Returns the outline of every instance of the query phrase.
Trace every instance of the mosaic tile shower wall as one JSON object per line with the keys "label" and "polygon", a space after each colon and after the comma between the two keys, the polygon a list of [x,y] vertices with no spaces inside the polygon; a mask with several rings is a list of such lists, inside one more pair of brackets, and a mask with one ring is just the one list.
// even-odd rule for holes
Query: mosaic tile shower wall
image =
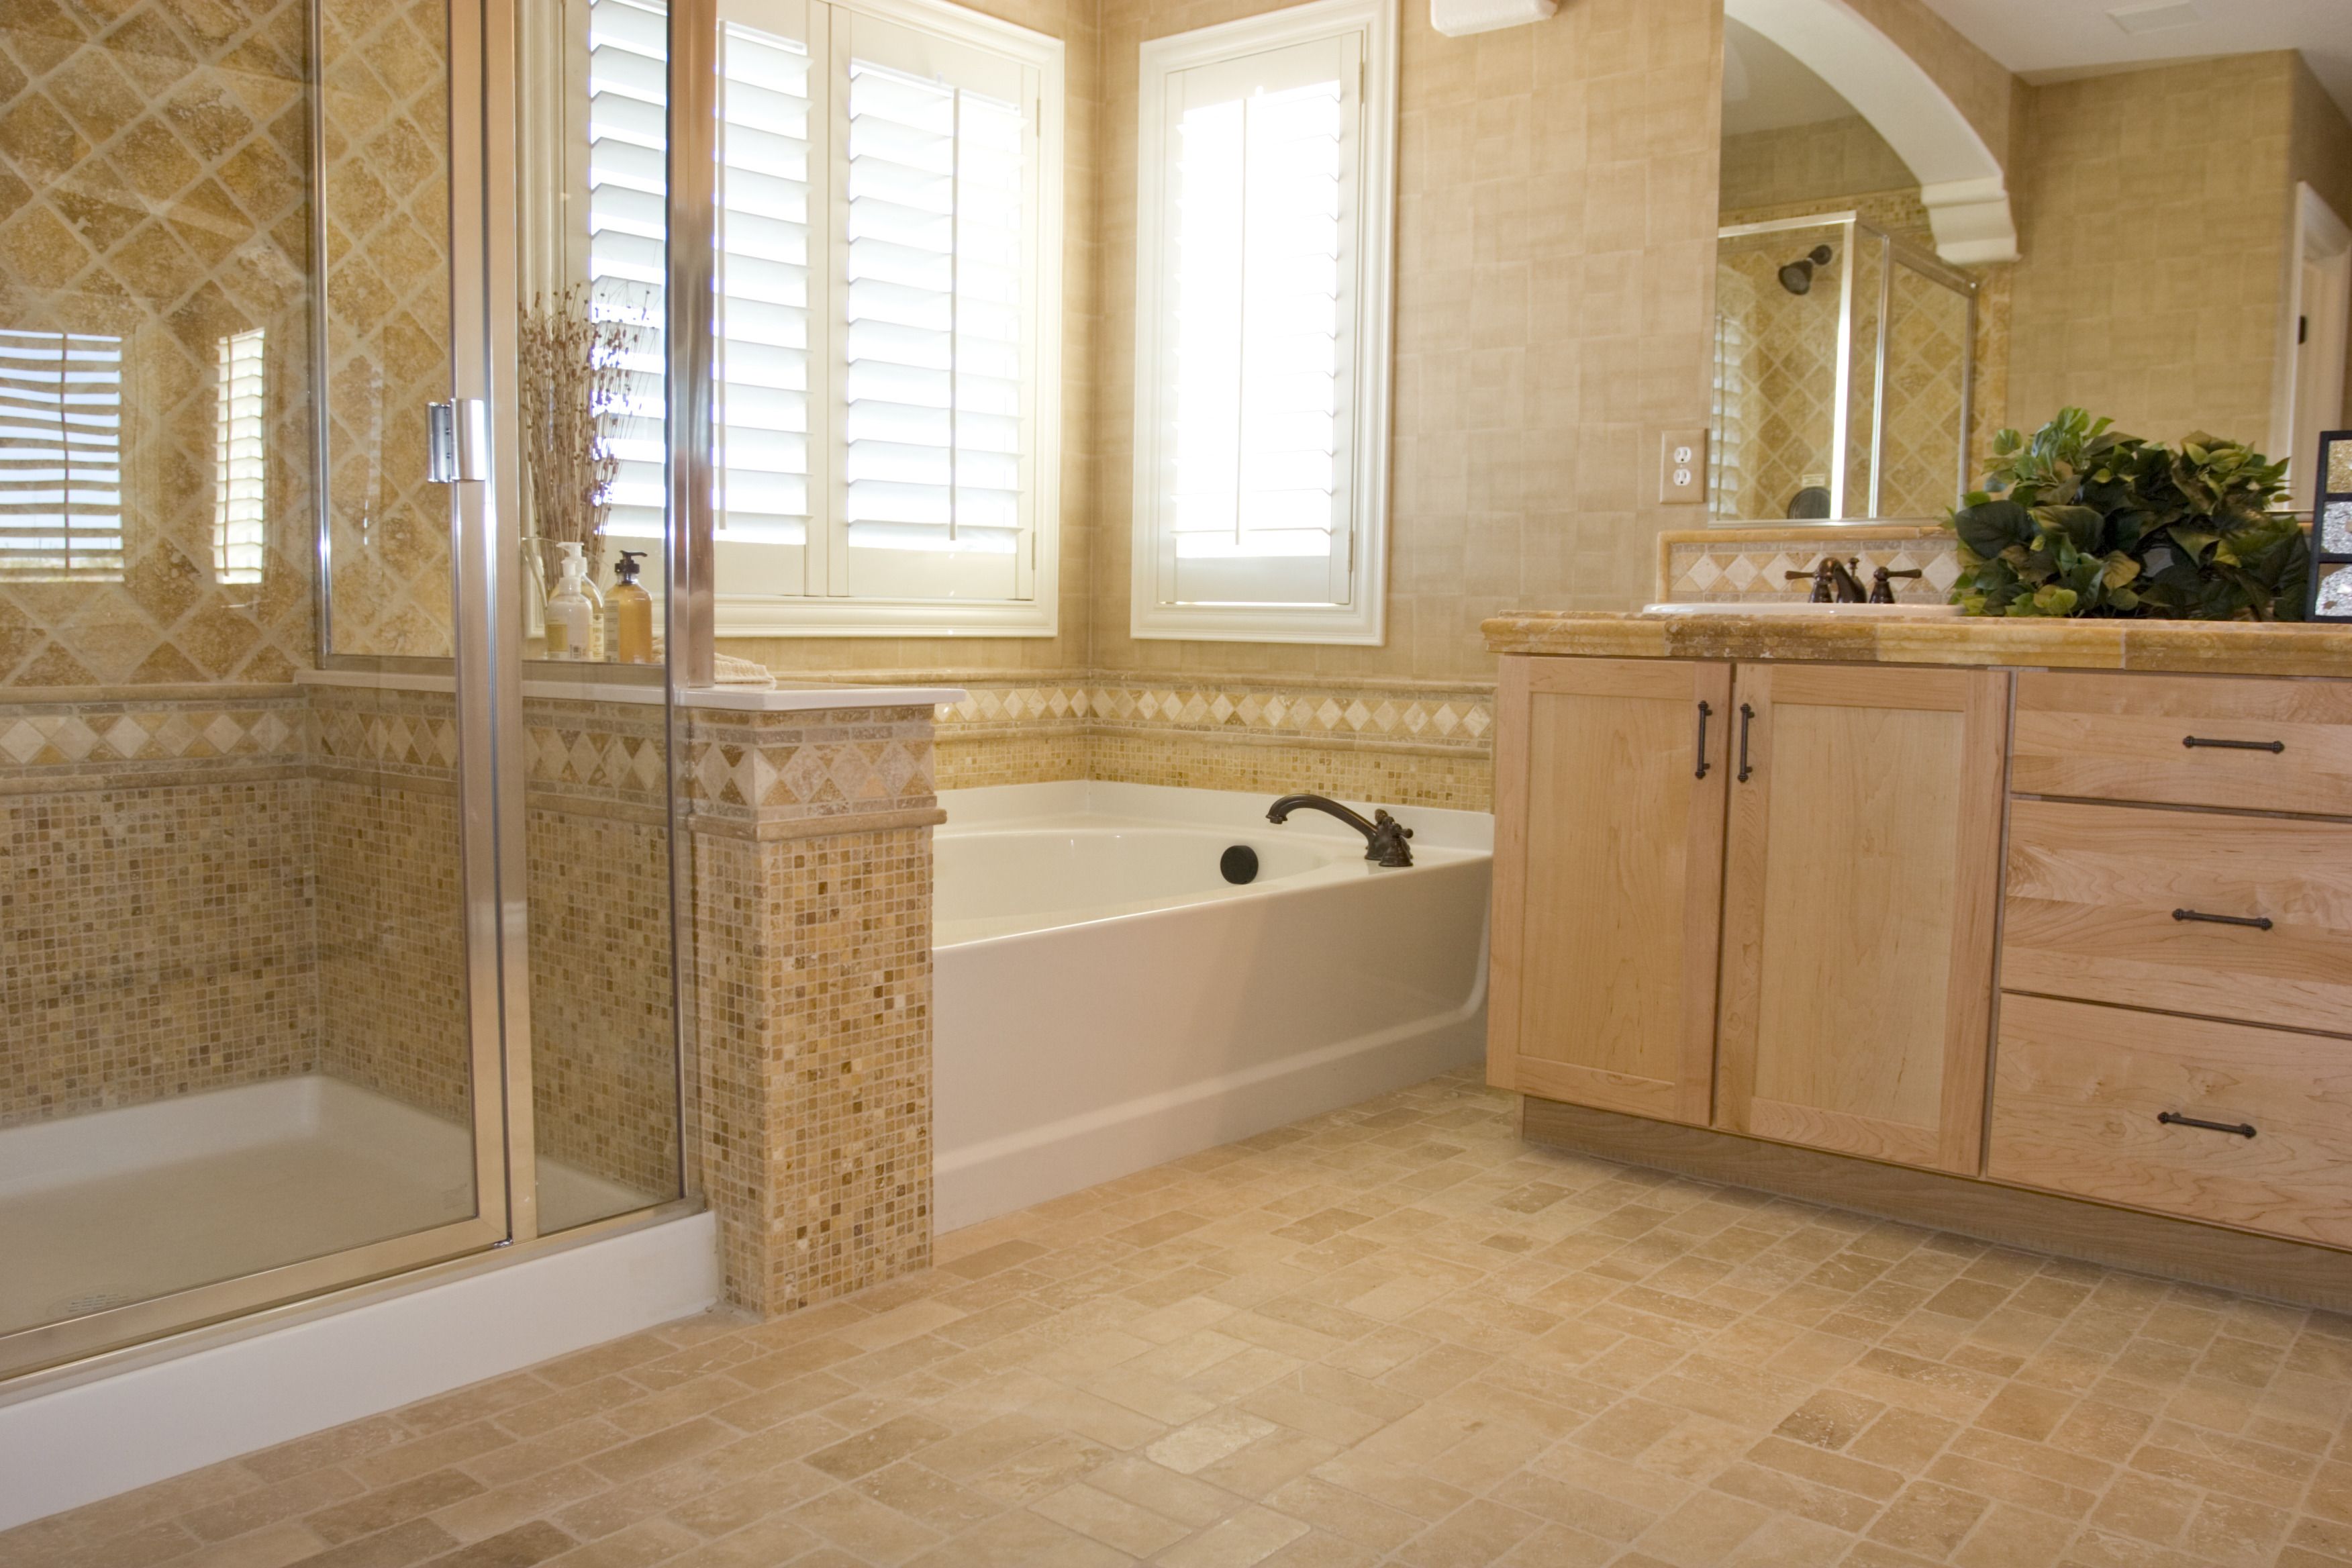
{"label": "mosaic tile shower wall", "polygon": [[470,1115],[458,805],[454,771],[457,742],[447,698],[314,687],[319,719],[315,791],[321,1068],[330,1073],[449,1120]]}
{"label": "mosaic tile shower wall", "polygon": [[223,680],[280,681],[310,660],[308,316],[304,7],[299,0],[229,0],[205,6],[35,0],[9,8],[0,45],[0,321],[15,376],[52,363],[98,377],[89,386],[119,421],[113,451],[97,450],[89,492],[62,535],[0,527],[0,688],[79,688]]}
{"label": "mosaic tile shower wall", "polygon": [[666,746],[661,710],[645,705],[559,701],[527,700],[526,849],[530,878],[533,1132],[539,1152],[647,1194],[668,1195],[679,1188],[677,1068],[671,1006],[670,874],[667,829]]}
{"label": "mosaic tile shower wall", "polygon": [[218,695],[59,705],[0,702],[0,1127],[311,1070],[318,1058],[310,783],[303,764],[308,712],[281,689],[226,689]]}

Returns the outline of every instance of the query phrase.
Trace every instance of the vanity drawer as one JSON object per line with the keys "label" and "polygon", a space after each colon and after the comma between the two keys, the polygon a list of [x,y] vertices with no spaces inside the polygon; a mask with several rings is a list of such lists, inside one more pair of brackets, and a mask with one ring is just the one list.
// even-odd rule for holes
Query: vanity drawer
{"label": "vanity drawer", "polygon": [[[2352,1043],[2332,1038],[2012,994],[2003,997],[1986,1174],[1996,1179],[2215,1223],[2339,1246],[2352,1246]],[[2159,1121],[2161,1115],[2253,1129],[2253,1135]]]}
{"label": "vanity drawer", "polygon": [[2352,825],[2019,798],[2011,804],[2000,984],[2009,989],[2308,1029],[2352,1030]]}
{"label": "vanity drawer", "polygon": [[2018,678],[2011,784],[2018,793],[2352,816],[2352,681],[2032,672]]}

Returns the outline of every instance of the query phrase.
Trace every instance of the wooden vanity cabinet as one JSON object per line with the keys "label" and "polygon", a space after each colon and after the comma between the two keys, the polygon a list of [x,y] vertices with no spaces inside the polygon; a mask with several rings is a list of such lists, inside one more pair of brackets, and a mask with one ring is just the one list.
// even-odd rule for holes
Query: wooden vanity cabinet
{"label": "wooden vanity cabinet", "polygon": [[1718,1041],[1717,1125],[1738,1132],[1897,1163],[1974,1175],[1980,1158],[1998,894],[2007,677],[1982,670],[1740,664],[1737,669]]}
{"label": "wooden vanity cabinet", "polygon": [[1731,669],[1726,662],[1515,657],[1503,658],[1499,675],[1488,1081],[1534,1096],[1704,1126],[1710,1111]]}

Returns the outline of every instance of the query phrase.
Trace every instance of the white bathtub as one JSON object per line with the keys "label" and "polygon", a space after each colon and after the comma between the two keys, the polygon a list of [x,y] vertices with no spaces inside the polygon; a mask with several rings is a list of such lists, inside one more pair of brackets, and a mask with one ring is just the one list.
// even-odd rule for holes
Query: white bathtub
{"label": "white bathtub", "polygon": [[[1413,868],[1382,869],[1365,861],[1362,837],[1324,815],[1301,811],[1280,827],[1265,820],[1271,795],[1083,782],[942,792],[949,822],[937,834],[935,1044],[936,1227],[947,1231],[1475,1062],[1483,1049],[1491,818],[1483,813],[1395,808],[1415,833]],[[1256,880],[1236,887],[1220,874],[1222,853],[1244,844],[1260,858]]]}

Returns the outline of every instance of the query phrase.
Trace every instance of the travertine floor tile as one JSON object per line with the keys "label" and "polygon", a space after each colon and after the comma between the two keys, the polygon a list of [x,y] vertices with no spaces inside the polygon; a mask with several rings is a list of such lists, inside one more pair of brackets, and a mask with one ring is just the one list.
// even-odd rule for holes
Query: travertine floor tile
{"label": "travertine floor tile", "polygon": [[1463,1074],[1244,1141],[941,1238],[935,1271],[767,1324],[716,1315],[671,1325],[0,1534],[0,1568],[399,1568],[414,1563],[603,1568],[1108,1568],[1145,1562],[1174,1568],[2347,1568],[2352,1558],[2352,1322],[1533,1147],[1516,1138],[1511,1103]]}

